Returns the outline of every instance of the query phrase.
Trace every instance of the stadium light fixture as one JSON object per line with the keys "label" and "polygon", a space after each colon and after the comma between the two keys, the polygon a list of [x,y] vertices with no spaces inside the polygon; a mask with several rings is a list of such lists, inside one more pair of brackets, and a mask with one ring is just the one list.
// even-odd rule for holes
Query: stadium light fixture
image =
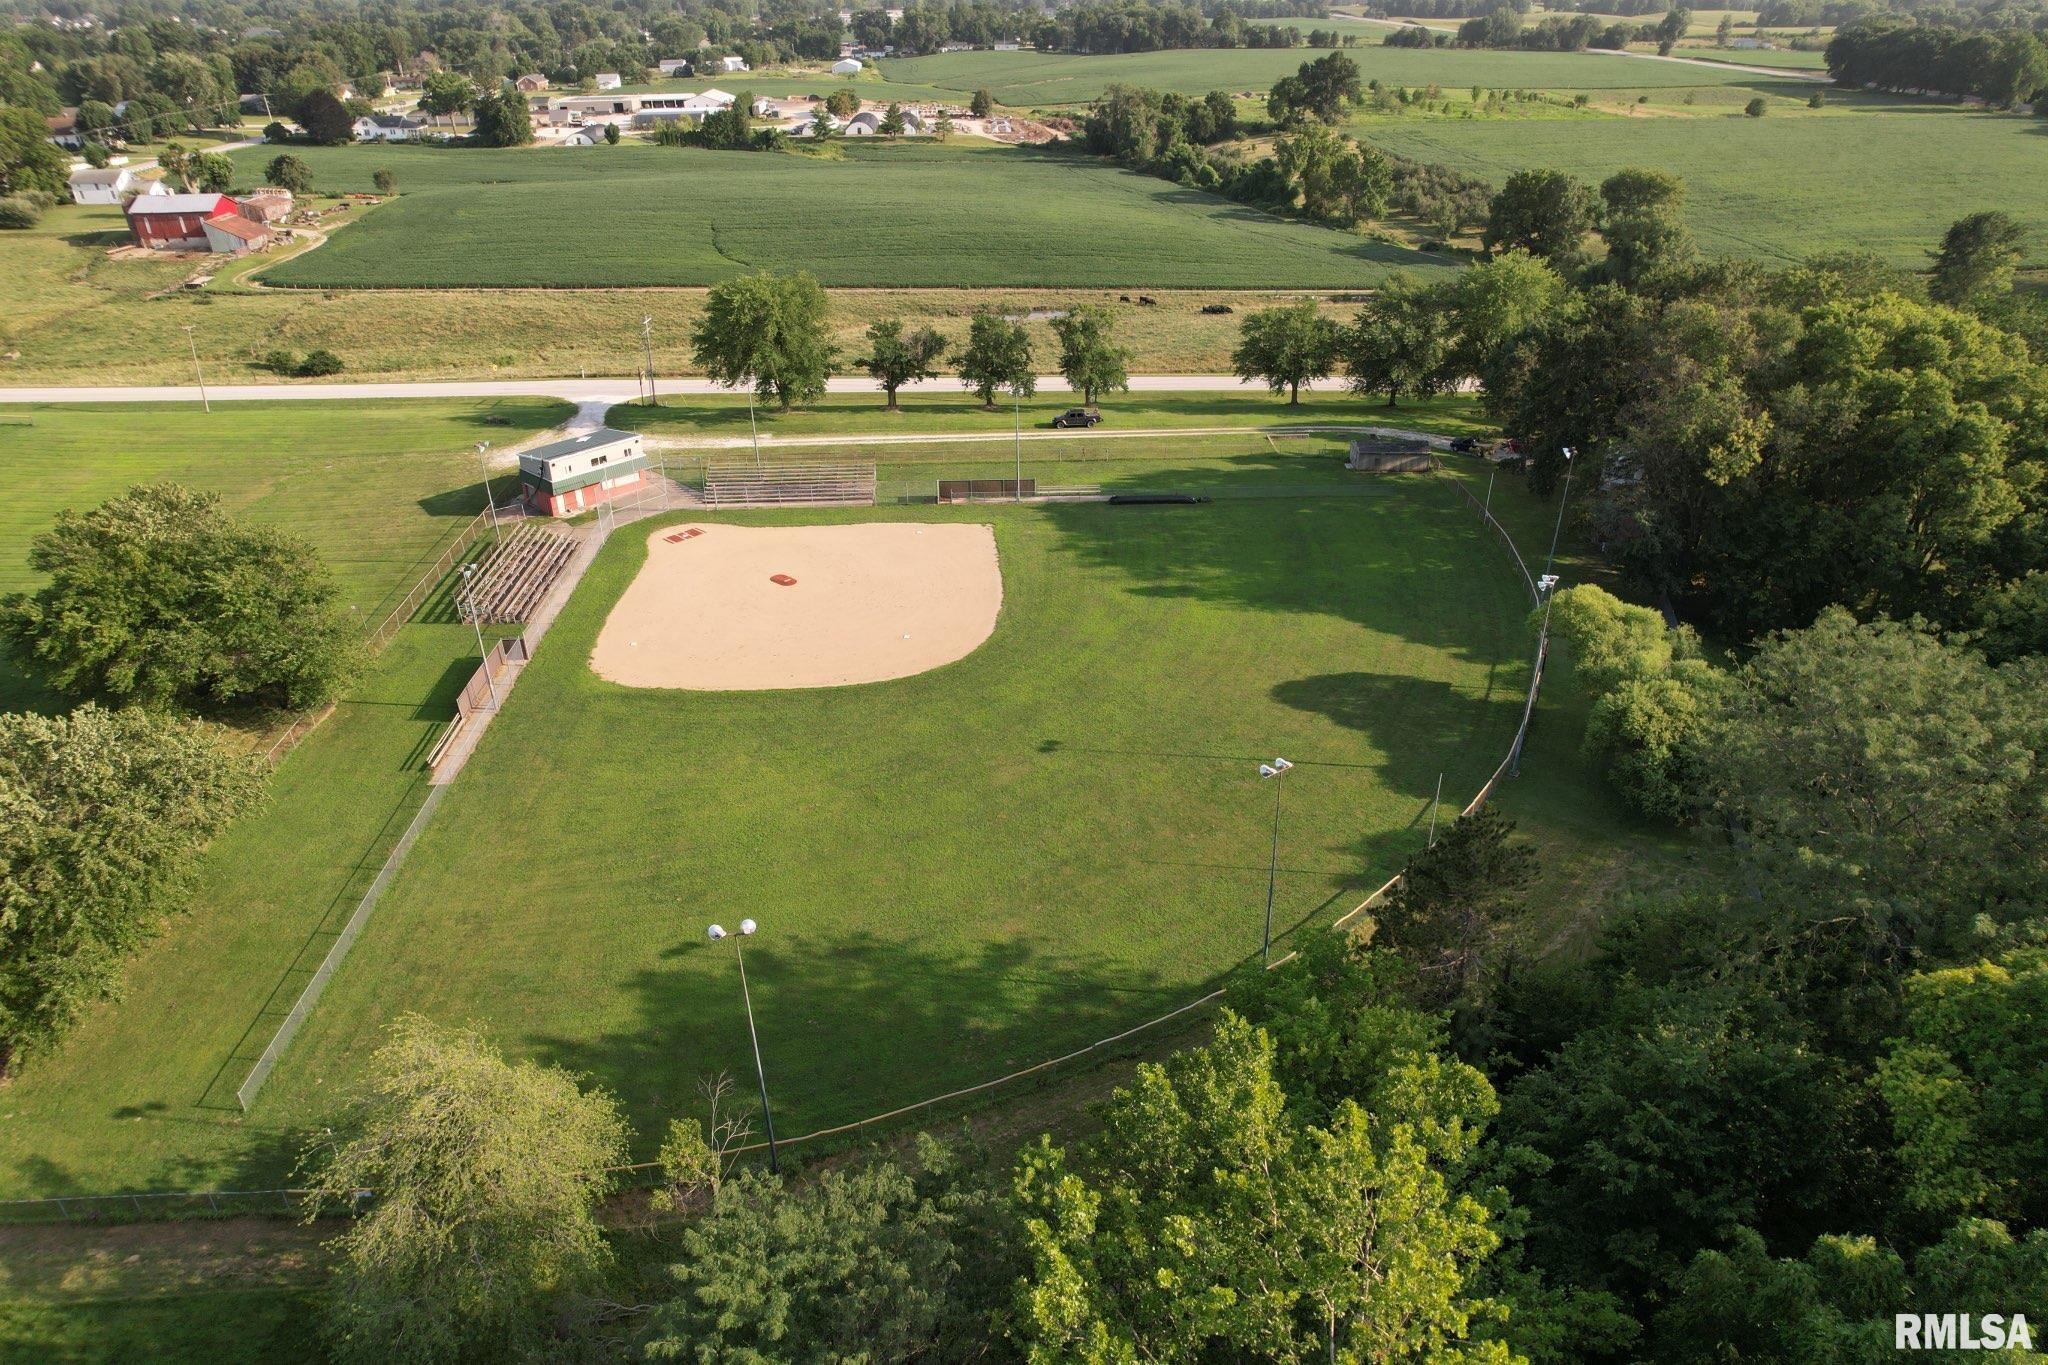
{"label": "stadium light fixture", "polygon": [[1569,446],[1561,447],[1566,463],[1567,469],[1552,539],[1545,563],[1545,575],[1549,576],[1552,569],[1566,504],[1568,500],[1576,449]]}
{"label": "stadium light fixture", "polygon": [[487,453],[491,443],[486,440],[476,443],[474,448],[479,458],[493,531],[499,530],[499,525],[494,492],[491,482]]}
{"label": "stadium light fixture", "polygon": [[[734,948],[742,986],[743,1000],[748,1024],[768,1146],[771,1173],[779,1173],[779,1155],[758,1035],[751,1006],[751,996],[745,969],[743,951],[739,939],[734,939]],[[742,938],[754,935],[759,927],[753,918],[743,918],[738,925],[738,933]],[[707,928],[707,937],[715,943],[730,937],[727,930],[715,922]]]}
{"label": "stadium light fixture", "polygon": [[476,570],[476,564],[472,562],[462,565],[460,571],[469,605],[473,628],[475,632],[480,658],[480,666],[485,675],[493,713],[499,709],[499,699],[495,689],[495,680],[488,667],[488,651],[481,636],[480,615],[475,598],[472,577]]}
{"label": "stadium light fixture", "polygon": [[1270,955],[1277,874],[1277,856],[1280,824],[1282,783],[1278,780],[1295,765],[1283,757],[1276,757],[1270,764],[1261,763],[1258,770],[1261,780],[1275,779],[1271,845],[1269,857],[1269,874],[1262,942],[1262,960],[1270,963]]}

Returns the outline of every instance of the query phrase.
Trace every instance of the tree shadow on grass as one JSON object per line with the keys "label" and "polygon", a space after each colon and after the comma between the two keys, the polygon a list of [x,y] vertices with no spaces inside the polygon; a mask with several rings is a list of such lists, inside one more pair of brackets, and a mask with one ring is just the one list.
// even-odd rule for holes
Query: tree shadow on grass
{"label": "tree shadow on grass", "polygon": [[[864,932],[771,944],[758,937],[746,945],[746,970],[779,1138],[854,1120],[1033,1065],[1165,1012],[1203,993],[1199,987],[1165,984],[1152,970],[1072,952],[1053,958],[1021,939],[987,943],[951,952]],[[620,1097],[638,1136],[636,1151],[651,1153],[670,1119],[694,1112],[699,1078],[722,1070],[751,1083],[753,1067],[738,971],[729,946],[694,939],[665,953],[662,965],[637,972],[621,988],[632,1004],[630,1021],[589,1038],[531,1037],[523,1042],[533,1054],[596,1080]]]}

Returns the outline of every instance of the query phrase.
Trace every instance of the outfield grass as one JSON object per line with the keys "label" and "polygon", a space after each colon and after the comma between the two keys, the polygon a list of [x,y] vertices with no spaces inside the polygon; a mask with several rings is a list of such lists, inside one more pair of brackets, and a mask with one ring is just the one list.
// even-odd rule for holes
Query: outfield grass
{"label": "outfield grass", "polygon": [[[1769,100],[1769,114],[1759,119],[1681,105],[1675,110],[1659,95],[1660,116],[1624,118],[1426,120],[1354,118],[1351,131],[1392,152],[1453,167],[1499,183],[1518,169],[1557,168],[1593,182],[1628,166],[1655,167],[1684,176],[1689,186],[1688,220],[1708,252],[1785,261],[1846,247],[1873,250],[1901,267],[1920,268],[1950,222],[1978,209],[2001,208],[2029,228],[2028,260],[2048,261],[2048,177],[2038,174],[2045,142],[2042,121],[1920,101],[1831,92],[1822,111],[1804,107],[1813,87],[1780,85],[1752,76]],[[1611,60],[1608,64],[1634,71],[1660,64]]]}
{"label": "outfield grass", "polygon": [[[1260,93],[1324,52],[1315,48],[1178,50],[1108,55],[972,52],[882,61],[881,71],[886,80],[953,90],[957,98],[986,86],[1003,105],[1022,107],[1069,105],[1095,100],[1111,85],[1126,84],[1197,96],[1212,90]],[[1581,54],[1472,49],[1410,49],[1368,45],[1342,49],[1360,68],[1362,79],[1388,85],[1557,90],[1590,90],[1626,86],[1685,86],[1746,79],[1740,72],[1721,73],[1669,63],[1636,62]],[[1305,29],[1322,21],[1287,21]]]}
{"label": "outfield grass", "polygon": [[[1071,153],[966,145],[844,146],[836,159],[639,146],[602,148],[445,151],[396,148],[304,149],[303,156],[322,188],[367,188],[379,166],[396,171],[402,196],[337,232],[326,246],[285,261],[262,278],[278,285],[360,287],[703,285],[756,269],[805,270],[833,286],[1339,286],[1372,283],[1394,268],[1444,270],[1442,260],[1351,234],[1284,219]],[[240,153],[245,172],[264,156]]]}
{"label": "outfield grass", "polygon": [[[472,446],[481,439],[504,445],[566,419],[573,409],[564,402],[537,398],[219,404],[209,415],[197,403],[0,406],[0,459],[18,491],[0,510],[0,594],[32,589],[39,579],[28,566],[29,544],[65,510],[84,510],[137,484],[166,480],[220,493],[230,510],[257,523],[284,527],[307,537],[337,580],[342,602],[367,624],[374,624],[483,505],[481,477]],[[0,657],[0,710],[48,701],[4,657]]]}
{"label": "outfield grass", "polygon": [[1052,1054],[1179,1003],[1257,950],[1270,806],[1255,763],[1279,751],[1303,765],[1290,779],[1277,916],[1282,931],[1326,923],[1394,869],[1422,835],[1439,771],[1449,800],[1462,801],[1499,759],[1515,718],[1527,659],[1522,589],[1443,484],[1350,476],[1359,497],[1221,500],[1207,506],[1136,509],[1088,505],[745,515],[748,524],[903,518],[992,522],[1005,570],[1005,608],[995,637],[958,664],[892,684],[802,692],[703,694],[626,689],[597,680],[585,663],[596,630],[645,555],[641,530],[614,539],[561,619],[257,1108],[263,1124],[315,1121],[399,1009],[487,1022],[514,1051],[566,1063],[619,1092],[648,1141],[701,1073],[746,1061],[728,956],[703,946],[703,925],[752,913],[764,924],[748,963],[784,1132],[839,1121]]}

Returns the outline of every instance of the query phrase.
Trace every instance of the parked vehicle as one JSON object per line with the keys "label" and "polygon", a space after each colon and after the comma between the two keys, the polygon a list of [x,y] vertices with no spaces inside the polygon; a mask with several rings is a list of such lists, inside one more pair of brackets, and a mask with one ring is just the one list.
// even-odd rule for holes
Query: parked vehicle
{"label": "parked vehicle", "polygon": [[1061,429],[1078,427],[1087,428],[1100,424],[1103,419],[1098,409],[1077,407],[1069,409],[1052,419],[1052,427]]}
{"label": "parked vehicle", "polygon": [[1470,454],[1477,453],[1479,449],[1479,443],[1475,437],[1461,437],[1452,439],[1449,448],[1453,453]]}

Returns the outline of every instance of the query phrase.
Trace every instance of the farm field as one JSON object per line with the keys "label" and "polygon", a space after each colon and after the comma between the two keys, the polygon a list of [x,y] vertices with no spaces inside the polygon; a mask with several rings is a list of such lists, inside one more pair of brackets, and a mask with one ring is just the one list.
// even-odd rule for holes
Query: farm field
{"label": "farm field", "polygon": [[[1284,929],[1327,923],[1390,873],[1422,834],[1439,769],[1448,801],[1465,799],[1505,750],[1526,674],[1525,593],[1450,488],[1421,478],[1359,488],[1357,497],[1222,500],[1202,507],[1128,509],[1098,504],[738,515],[746,525],[876,519],[992,522],[1005,572],[1005,611],[994,638],[957,664],[892,684],[792,693],[683,693],[622,688],[599,681],[584,662],[599,626],[646,553],[640,527],[614,538],[554,630],[256,1109],[263,1125],[314,1121],[397,1009],[487,1021],[513,1050],[564,1063],[619,1091],[645,1139],[704,1071],[740,1068],[746,1047],[727,957],[702,945],[704,924],[753,912],[765,925],[748,963],[782,1132],[843,1120],[1055,1053],[1178,1004],[1257,949],[1270,804],[1254,768],[1272,750],[1295,757],[1276,923]],[[567,793],[605,793],[586,808]]]}
{"label": "farm field", "polygon": [[[1655,167],[1683,175],[1689,185],[1688,220],[1709,253],[1787,261],[1824,251],[1855,248],[1875,251],[1899,267],[1922,268],[1948,223],[1980,208],[2001,207],[2030,229],[2029,261],[2048,261],[2048,178],[2033,174],[2043,147],[2040,121],[1937,104],[1830,92],[1826,109],[1806,109],[1807,88],[1773,88],[1767,78],[1749,77],[1774,96],[1766,118],[1745,118],[1736,108],[1720,115],[1530,119],[1355,118],[1350,131],[1390,151],[1500,181],[1519,169],[1552,167],[1594,182],[1626,166]],[[1634,71],[1659,64],[1613,61]]]}
{"label": "farm field", "polygon": [[1752,66],[1781,67],[1789,70],[1826,71],[1825,52],[1787,49],[1769,50],[1749,50],[1691,47],[1679,46],[1672,55],[1690,59]]}
{"label": "farm field", "polygon": [[[972,52],[882,61],[882,74],[890,81],[933,86],[966,94],[985,85],[1000,103],[1020,108],[1092,102],[1112,84],[1138,85],[1195,96],[1217,89],[1233,92],[1261,91],[1323,53],[1315,48],[1178,50],[1108,55]],[[1362,78],[1392,85],[1531,89],[1593,90],[1618,87],[1703,85],[1721,79],[1714,72],[1678,64],[1624,61],[1587,54],[1451,49],[1405,49],[1371,45],[1342,49],[1359,65]],[[1755,79],[1730,71],[1728,80]]]}
{"label": "farm field", "polygon": [[[504,445],[567,418],[571,405],[545,398],[399,400],[355,403],[235,403],[205,414],[197,404],[96,404],[0,407],[0,461],[29,493],[9,499],[0,516],[0,594],[31,589],[37,581],[27,562],[30,542],[66,509],[83,510],[138,483],[169,480],[217,492],[237,514],[305,535],[335,574],[344,602],[372,624],[484,503],[473,445],[481,439]],[[0,709],[13,709],[37,696],[33,686],[0,656]]]}
{"label": "farm field", "polygon": [[[1264,213],[1071,154],[957,145],[848,148],[836,159],[632,146],[458,153],[404,148],[305,148],[304,156],[322,189],[366,189],[379,166],[397,173],[401,196],[336,232],[327,244],[264,273],[267,284],[330,287],[703,285],[756,269],[807,270],[832,286],[1343,286],[1376,282],[1392,268],[1446,269],[1430,256]],[[253,174],[265,153],[238,153],[243,171]]]}

